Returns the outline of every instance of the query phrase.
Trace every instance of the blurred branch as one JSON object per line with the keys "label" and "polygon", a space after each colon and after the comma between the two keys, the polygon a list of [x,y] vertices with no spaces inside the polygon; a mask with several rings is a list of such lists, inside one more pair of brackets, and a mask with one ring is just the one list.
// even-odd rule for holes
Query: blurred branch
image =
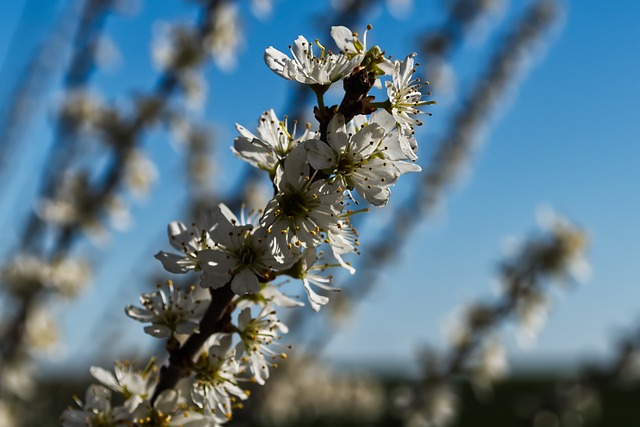
{"label": "blurred branch", "polygon": [[[85,86],[96,68],[95,57],[99,42],[107,15],[112,6],[113,0],[87,0],[79,17],[79,21],[73,41],[74,51],[67,71],[63,79],[62,88],[63,93],[68,94]],[[53,143],[40,179],[41,183],[40,195],[42,198],[52,196],[53,191],[60,186],[64,173],[75,158],[77,141],[77,124],[70,121],[60,112],[55,126]],[[22,250],[37,250],[36,237],[42,235],[43,221],[32,210],[25,226],[24,236],[21,240]]]}
{"label": "blurred branch", "polygon": [[[70,89],[84,84],[89,77],[93,68],[94,44],[100,33],[110,0],[89,0],[84,3],[82,10],[78,15],[78,23],[72,44],[75,48],[73,57],[64,79],[65,88]],[[40,87],[52,70],[39,63],[44,57],[51,61],[51,55],[59,54],[61,46],[60,36],[51,36],[43,45],[33,64],[29,67],[28,78],[24,80],[23,86],[18,88],[13,101],[19,105],[35,102],[44,91],[44,87]],[[31,308],[37,299],[38,290],[34,290],[18,296],[16,312],[12,320],[2,331],[0,361],[6,361],[15,357],[25,336],[24,329]],[[2,125],[4,147],[10,145],[19,128],[27,118],[22,114],[31,113],[31,109],[23,110],[19,107],[14,107],[16,117],[11,117]],[[32,212],[29,222],[34,224],[25,229],[21,243],[27,245],[37,230],[37,216]],[[47,191],[53,185],[51,173],[58,172],[55,168],[45,171],[43,178],[43,192]],[[59,121],[55,140],[62,145],[67,135],[66,127]],[[63,147],[58,147],[54,147],[50,156],[60,161],[65,157]],[[65,26],[70,24],[66,21],[71,18],[65,15],[62,19]],[[0,362],[0,376],[2,376],[2,366]],[[37,247],[29,245],[33,251]],[[56,41],[52,47],[48,45]],[[35,81],[30,83],[32,77]],[[37,87],[31,87],[32,83]],[[40,251],[45,250],[41,246]]]}
{"label": "blurred branch", "polygon": [[[102,176],[78,195],[84,198],[77,202],[82,204],[84,217],[99,218],[108,204],[111,197],[115,194],[126,175],[126,164],[134,154],[135,147],[139,144],[144,130],[155,121],[168,103],[170,97],[181,88],[180,73],[184,71],[185,64],[174,64],[165,69],[148,95],[141,97],[145,102],[141,102],[130,118],[115,110],[109,111],[102,119],[104,137],[112,151],[111,162]],[[49,290],[46,283],[37,283],[29,291],[13,295],[15,308],[13,317],[2,330],[2,351],[0,355],[0,379],[7,361],[17,358],[24,351],[23,347],[25,336],[23,332],[36,300],[40,300]],[[219,7],[226,5],[225,0],[211,0],[204,5],[192,41],[197,50],[187,66],[199,66],[204,60],[208,52],[206,44],[213,28],[215,15]],[[39,252],[44,254],[45,247],[49,247],[48,259],[53,260],[59,259],[69,254],[80,233],[82,224],[76,220],[62,226],[58,234],[53,237],[53,244],[45,246],[45,241],[40,240]],[[65,81],[69,89],[84,84],[93,68],[93,60],[90,56],[92,39],[88,38],[78,45],[87,47],[79,49]],[[98,30],[99,14],[87,14],[79,30]],[[107,1],[89,1],[88,7],[106,7]],[[60,138],[68,137],[62,123]],[[56,174],[64,175],[64,170],[57,170]],[[34,235],[30,228],[25,234]],[[94,24],[89,26],[87,19]]]}
{"label": "blurred branch", "polygon": [[452,390],[457,380],[463,377],[470,377],[472,383],[478,386],[478,391],[488,391],[493,381],[504,374],[506,362],[500,341],[491,342],[490,337],[497,337],[498,328],[509,319],[515,316],[525,335],[531,334],[531,329],[539,329],[540,317],[545,317],[549,291],[548,282],[570,278],[575,267],[581,260],[586,244],[586,237],[583,232],[563,221],[555,220],[546,234],[527,240],[512,258],[500,263],[499,277],[503,292],[498,300],[486,303],[472,303],[465,308],[453,331],[450,346],[440,358],[434,353],[424,354],[425,377],[414,387],[412,400],[401,412],[407,426],[431,425],[446,426],[455,418],[457,402],[456,394]]}

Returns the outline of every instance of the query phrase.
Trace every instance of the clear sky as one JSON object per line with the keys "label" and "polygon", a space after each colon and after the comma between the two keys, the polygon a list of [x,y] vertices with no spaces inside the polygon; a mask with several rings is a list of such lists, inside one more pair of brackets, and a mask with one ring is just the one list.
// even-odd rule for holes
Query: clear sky
{"label": "clear sky", "polygon": [[[335,362],[355,364],[409,363],[423,343],[443,344],[442,327],[452,310],[464,302],[491,296],[496,262],[500,259],[504,240],[510,236],[523,237],[535,228],[535,210],[541,205],[550,205],[588,230],[592,242],[588,256],[594,272],[590,281],[558,298],[535,348],[524,351],[510,344],[514,360],[545,362],[560,356],[565,363],[584,357],[606,355],[618,330],[636,324],[640,310],[640,206],[638,187],[640,182],[640,85],[637,81],[640,70],[640,3],[633,0],[610,2],[583,0],[567,3],[566,15],[538,52],[516,91],[506,99],[463,177],[448,195],[436,217],[420,226],[404,246],[401,261],[385,269],[378,288],[359,307],[350,324],[336,336],[326,352]],[[154,132],[145,143],[162,175],[151,197],[131,211],[136,218],[132,231],[116,233],[106,250],[110,257],[89,290],[74,304],[62,306],[68,351],[59,363],[66,366],[80,354],[85,367],[100,353],[85,350],[108,322],[119,322],[142,348],[150,342],[139,327],[124,317],[121,306],[135,302],[141,281],[156,250],[169,248],[162,236],[166,222],[179,218],[182,180],[174,177],[180,171],[175,148],[165,137]],[[245,38],[236,68],[230,72],[208,68],[209,96],[203,117],[216,131],[220,171],[216,178],[220,186],[230,186],[240,161],[229,155],[226,147],[232,143],[235,121],[253,130],[261,111],[272,107],[281,116],[292,85],[269,71],[261,58],[268,45],[284,50],[299,34],[328,41],[329,37],[312,19],[324,15],[328,3],[279,0],[270,19],[257,20],[241,1]],[[149,60],[150,35],[155,22],[193,19],[193,3],[173,1],[144,2],[136,15],[109,17],[107,32],[121,51],[121,62],[113,70],[99,71],[94,81],[103,98],[124,102],[134,89],[149,90],[154,69]],[[432,2],[415,1],[414,13],[400,20],[390,16],[386,7],[377,7],[360,22],[374,24],[368,44],[378,44],[398,58],[416,49],[418,31],[440,23],[443,14]],[[513,7],[491,18],[484,29],[477,30],[454,58],[458,94],[464,94],[527,2],[502,2]],[[25,48],[11,51],[8,46],[24,1],[4,2],[0,7],[0,54],[3,70],[17,68],[50,24],[52,14],[30,7],[30,31],[23,36]],[[433,93],[438,103],[419,136],[421,157],[425,161],[457,102],[450,93]],[[50,105],[39,114],[38,124],[30,132],[30,143],[49,144]],[[13,221],[7,207],[20,202],[20,196],[16,194],[0,211],[2,223]],[[127,259],[146,260],[140,275],[132,271]],[[36,163],[40,148],[22,148],[21,155],[33,155]],[[399,187],[390,204],[402,202],[403,189]],[[0,84],[0,94],[5,95],[10,78]],[[514,343],[512,331],[506,330],[507,342]],[[16,174],[16,182],[30,182],[21,174]],[[92,318],[97,313],[105,314],[97,324]],[[385,219],[383,210],[372,213]]]}

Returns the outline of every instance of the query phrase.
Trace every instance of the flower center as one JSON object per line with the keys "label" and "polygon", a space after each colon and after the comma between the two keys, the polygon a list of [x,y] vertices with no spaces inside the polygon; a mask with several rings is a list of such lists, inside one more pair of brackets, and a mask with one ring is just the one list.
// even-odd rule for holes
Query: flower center
{"label": "flower center", "polygon": [[350,175],[354,172],[355,166],[351,158],[347,157],[341,157],[338,162],[337,169],[337,174],[342,176],[346,176]]}
{"label": "flower center", "polygon": [[306,215],[309,210],[307,206],[306,201],[303,195],[298,193],[287,193],[289,194],[284,194],[280,202],[281,207],[283,212],[287,218],[295,218]]}
{"label": "flower center", "polygon": [[246,266],[249,266],[254,262],[255,258],[255,253],[252,248],[249,247],[245,245],[241,250],[239,254],[239,258],[241,263]]}

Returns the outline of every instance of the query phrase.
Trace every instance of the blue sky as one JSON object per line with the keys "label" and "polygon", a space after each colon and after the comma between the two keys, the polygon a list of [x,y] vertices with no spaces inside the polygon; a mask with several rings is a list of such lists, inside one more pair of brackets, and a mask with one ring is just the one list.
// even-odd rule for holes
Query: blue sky
{"label": "blue sky", "polygon": [[[590,282],[559,297],[535,348],[524,351],[513,344],[513,331],[504,331],[515,361],[545,363],[559,357],[566,364],[584,357],[607,355],[618,330],[636,324],[640,310],[640,202],[637,191],[640,180],[640,123],[636,117],[640,106],[640,86],[636,80],[640,69],[640,3],[630,0],[616,2],[615,8],[594,0],[567,3],[566,14],[531,64],[519,87],[504,102],[482,144],[477,149],[463,178],[449,191],[439,212],[407,240],[401,261],[385,269],[379,285],[326,350],[329,358],[343,364],[409,363],[423,343],[443,345],[442,327],[451,311],[461,303],[492,296],[492,281],[504,238],[526,236],[535,226],[535,210],[541,205],[550,205],[588,230],[592,242],[587,256],[594,270]],[[121,268],[128,258],[148,254],[145,272],[155,251],[168,248],[162,237],[166,222],[180,217],[181,181],[174,147],[161,135],[153,132],[144,143],[161,170],[161,179],[149,201],[132,209],[138,219],[132,231],[116,234],[106,251],[111,257],[100,271],[93,285],[76,304],[62,306],[68,353],[59,363],[66,365],[79,354],[87,366],[97,354],[86,350],[86,342],[107,322],[121,322],[142,348],[149,343],[139,327],[126,319],[119,307],[135,301],[139,287],[125,282],[140,279],[129,267]],[[236,70],[230,73],[208,68],[210,98],[203,117],[215,130],[219,144],[219,165],[238,164],[225,147],[232,143],[235,121],[253,129],[261,111],[272,107],[282,116],[290,84],[269,71],[263,64],[262,53],[269,44],[284,51],[297,35],[330,39],[309,17],[325,11],[327,2],[300,2],[277,0],[273,17],[261,21],[251,16],[242,1],[243,21],[247,32]],[[98,72],[94,81],[104,98],[124,102],[134,88],[150,89],[149,40],[154,22],[193,19],[193,4],[179,1],[145,2],[137,15],[109,18],[107,32],[122,52],[122,63],[113,71]],[[399,58],[409,52],[419,30],[441,22],[441,12],[429,2],[416,1],[415,14],[401,21],[389,16],[387,9],[378,7],[361,22],[375,26],[368,39]],[[454,57],[460,94],[465,92],[526,2],[508,2],[513,8],[491,19],[490,32],[476,32]],[[3,67],[17,68],[50,24],[52,13],[40,10],[30,17],[33,22],[17,57],[7,57],[9,38],[24,1],[0,5],[0,57]],[[425,159],[456,104],[454,97],[434,92],[438,104],[419,137],[421,157]],[[50,107],[44,107],[29,135],[31,141],[49,142]],[[28,206],[15,191],[12,201],[0,209],[1,221],[11,221],[7,206]],[[218,185],[230,186],[236,169],[233,165],[216,176]],[[32,144],[22,148],[21,155],[39,159],[43,150]],[[96,324],[86,319],[108,307],[111,313]],[[399,186],[390,203],[401,203],[406,190]],[[14,178],[32,190],[36,187],[23,173]],[[7,92],[7,80],[0,85],[0,95]],[[372,213],[385,219],[383,210]]]}

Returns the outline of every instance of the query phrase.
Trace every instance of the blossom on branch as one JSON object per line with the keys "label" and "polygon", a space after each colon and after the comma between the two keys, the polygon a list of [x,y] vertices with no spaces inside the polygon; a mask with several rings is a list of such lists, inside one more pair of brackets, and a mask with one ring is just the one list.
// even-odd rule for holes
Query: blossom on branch
{"label": "blossom on branch", "polygon": [[401,128],[402,127],[411,131],[415,125],[421,126],[422,122],[413,116],[423,113],[418,107],[431,104],[434,101],[422,101],[422,94],[419,89],[421,85],[419,78],[413,79],[417,64],[414,59],[417,54],[413,53],[406,57],[404,61],[395,60],[394,65],[394,70],[392,76],[392,80],[385,83],[391,107],[391,112]]}
{"label": "blossom on branch", "polygon": [[343,188],[336,184],[327,183],[322,180],[312,180],[310,168],[306,161],[305,149],[299,149],[292,152],[287,158],[284,164],[284,168],[278,170],[275,182],[278,191],[274,198],[268,202],[261,220],[261,224],[268,228],[268,232],[273,234],[276,247],[283,252],[296,246],[309,247],[319,245],[323,240],[321,234],[337,222],[343,201]]}
{"label": "blossom on branch", "polygon": [[363,199],[375,206],[382,206],[386,204],[390,196],[390,187],[396,182],[401,173],[408,171],[421,171],[420,167],[412,164],[410,169],[397,164],[396,160],[386,157],[385,152],[389,148],[382,143],[386,130],[374,122],[353,134],[347,133],[344,116],[337,114],[330,120],[327,132],[328,144],[319,140],[310,140],[305,145],[308,151],[308,159],[311,166],[328,174],[336,179],[341,185],[350,190],[354,188]]}
{"label": "blossom on branch", "polygon": [[358,54],[349,59],[345,54],[337,54],[327,51],[316,39],[315,44],[321,49],[321,57],[316,57],[313,50],[313,46],[304,36],[299,36],[295,41],[293,47],[290,46],[293,59],[271,46],[266,49],[264,56],[265,62],[270,69],[283,78],[310,85],[329,86],[349,75],[361,62],[364,55]]}
{"label": "blossom on branch", "polygon": [[277,166],[281,164],[287,155],[302,142],[318,136],[317,132],[312,132],[309,125],[300,136],[296,138],[296,123],[294,123],[293,130],[289,133],[287,118],[281,122],[275,114],[274,110],[270,109],[262,114],[257,129],[258,137],[237,123],[236,128],[240,134],[240,137],[235,138],[232,150],[235,155],[255,167],[274,173]]}
{"label": "blossom on branch", "polygon": [[105,386],[124,397],[125,401],[123,406],[129,410],[133,410],[139,404],[150,396],[151,387],[153,386],[152,372],[155,365],[152,362],[147,368],[142,371],[137,371],[132,363],[126,362],[116,362],[114,366],[114,374],[102,368],[94,366],[90,369],[91,374]]}
{"label": "blossom on branch", "polygon": [[111,397],[111,393],[106,387],[97,385],[90,385],[86,392],[84,403],[76,397],[75,400],[80,409],[74,409],[70,408],[64,411],[60,419],[60,423],[65,427],[108,426],[114,426],[118,425],[118,415],[112,410]]}
{"label": "blossom on branch", "polygon": [[202,285],[215,289],[219,288],[230,282],[232,290],[239,295],[260,292],[260,279],[267,280],[271,278],[274,270],[282,270],[291,266],[295,260],[288,249],[283,252],[272,248],[267,228],[240,223],[237,218],[223,203],[212,211],[211,221],[215,226],[210,235],[214,242],[213,248],[202,251],[198,254],[199,263],[204,271]]}
{"label": "blossom on branch", "polygon": [[232,401],[237,398],[244,400],[248,397],[247,393],[238,386],[241,369],[235,357],[235,349],[230,350],[231,336],[227,334],[216,334],[207,340],[195,363],[194,369],[196,373],[191,392],[191,396],[195,404],[218,418],[222,417],[231,418],[232,408]]}
{"label": "blossom on branch", "polygon": [[[291,279],[300,279],[312,309],[317,311],[330,300],[325,291],[337,291],[325,269],[343,267],[352,274],[356,271],[342,256],[348,253],[359,253],[359,236],[350,218],[357,213],[369,212],[368,208],[354,211],[344,207],[359,203],[352,191],[372,206],[384,206],[389,200],[392,185],[405,173],[421,171],[416,163],[417,144],[412,132],[419,106],[425,105],[414,72],[414,54],[401,61],[391,62],[379,47],[366,48],[366,30],[361,39],[346,27],[334,26],[330,32],[341,52],[333,54],[315,40],[321,56],[315,56],[313,45],[300,35],[292,45],[291,58],[270,46],[263,55],[268,67],[282,77],[312,86],[318,103],[314,110],[319,132],[307,125],[300,135],[270,109],[262,114],[255,134],[238,124],[232,152],[239,158],[267,173],[275,194],[257,214],[236,216],[225,204],[219,204],[207,213],[202,226],[173,221],[168,226],[169,241],[177,253],[159,251],[155,256],[168,272],[178,274],[195,273],[210,296],[198,298],[195,286],[184,289],[169,285],[139,297],[141,306],[126,306],[126,315],[145,324],[145,332],[157,338],[167,338],[168,363],[158,371],[153,362],[141,372],[126,363],[116,364],[114,374],[99,367],[91,368],[91,374],[103,384],[90,386],[85,403],[78,402],[80,409],[66,410],[62,419],[64,427],[149,426],[217,427],[227,422],[250,394],[241,385],[244,381],[264,384],[279,361],[288,358],[278,341],[289,329],[279,320],[275,308],[305,305],[279,289]],[[222,55],[233,53],[237,45],[235,9],[221,10],[226,1],[205,10],[204,28],[167,27],[155,51],[160,67],[186,89],[185,80],[197,75],[197,67],[207,54]],[[345,95],[340,105],[324,105],[324,94],[333,83],[344,80]],[[388,101],[375,102],[370,90],[386,75]],[[139,164],[132,175],[137,186],[147,187],[144,163]],[[325,261],[323,248],[330,247],[333,256],[329,263]],[[121,406],[111,407],[111,392],[116,393]],[[24,278],[38,288],[42,284],[28,274]]]}
{"label": "blossom on branch", "polygon": [[170,243],[175,249],[183,252],[183,255],[161,251],[156,254],[155,258],[161,261],[165,269],[171,273],[182,274],[192,271],[201,271],[198,258],[198,253],[203,250],[213,247],[214,243],[209,236],[209,232],[212,227],[200,230],[194,223],[190,231],[182,222],[174,221],[169,224],[167,229]]}
{"label": "blossom on branch", "polygon": [[266,305],[255,318],[252,317],[250,308],[244,308],[238,317],[238,328],[240,337],[240,341],[236,347],[236,353],[243,363],[246,364],[252,374],[251,380],[263,385],[269,376],[269,366],[277,367],[277,363],[270,361],[279,358],[286,359],[286,353],[277,353],[268,347],[278,338],[278,333],[284,333],[288,332],[288,328],[278,320],[276,313],[271,305]]}
{"label": "blossom on branch", "polygon": [[159,338],[167,338],[175,334],[190,334],[198,331],[198,325],[207,307],[206,300],[197,299],[194,286],[190,287],[186,290],[174,288],[172,280],[167,282],[168,294],[159,286],[156,292],[142,294],[140,298],[141,308],[130,305],[125,308],[125,313],[133,319],[145,323],[152,323],[143,330],[150,335]]}
{"label": "blossom on branch", "polygon": [[319,311],[321,307],[329,302],[329,298],[319,294],[313,289],[311,285],[330,291],[336,291],[338,289],[329,285],[332,280],[332,276],[322,276],[316,273],[323,271],[330,266],[326,264],[317,263],[320,257],[315,248],[307,248],[304,252],[299,264],[299,269],[296,277],[303,281],[303,285],[308,297],[310,304],[314,311]]}

